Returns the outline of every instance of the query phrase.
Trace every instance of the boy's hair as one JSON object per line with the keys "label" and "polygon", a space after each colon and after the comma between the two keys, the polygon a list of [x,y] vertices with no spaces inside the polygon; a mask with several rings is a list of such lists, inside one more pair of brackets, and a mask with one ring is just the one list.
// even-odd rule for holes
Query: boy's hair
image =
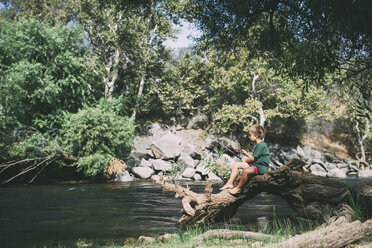
{"label": "boy's hair", "polygon": [[252,134],[256,135],[258,138],[262,140],[263,139],[265,135],[265,131],[264,129],[261,125],[257,124],[254,125],[249,128],[249,133]]}

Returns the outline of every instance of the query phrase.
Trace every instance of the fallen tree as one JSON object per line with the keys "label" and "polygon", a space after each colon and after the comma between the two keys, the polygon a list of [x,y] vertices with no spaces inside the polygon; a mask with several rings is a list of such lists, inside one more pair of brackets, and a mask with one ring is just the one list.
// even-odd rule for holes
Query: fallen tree
{"label": "fallen tree", "polygon": [[[348,221],[352,219],[354,212],[348,203],[348,189],[347,185],[341,182],[318,176],[312,174],[303,170],[304,162],[298,159],[293,159],[285,165],[274,171],[270,171],[263,175],[258,175],[250,178],[243,191],[237,195],[232,195],[226,190],[216,194],[212,194],[213,189],[210,181],[206,182],[205,192],[202,194],[198,194],[187,188],[174,184],[166,182],[162,179],[156,182],[167,192],[175,192],[177,197],[182,197],[183,215],[178,222],[179,227],[184,227],[192,225],[197,226],[205,222],[214,223],[231,218],[236,212],[239,207],[247,200],[253,198],[259,193],[264,192],[282,196],[288,202],[289,206],[293,209],[301,216],[311,219],[320,219],[327,220],[332,216],[345,216]],[[371,186],[365,185],[361,189],[361,195],[366,201],[368,209],[372,209],[372,193]]]}

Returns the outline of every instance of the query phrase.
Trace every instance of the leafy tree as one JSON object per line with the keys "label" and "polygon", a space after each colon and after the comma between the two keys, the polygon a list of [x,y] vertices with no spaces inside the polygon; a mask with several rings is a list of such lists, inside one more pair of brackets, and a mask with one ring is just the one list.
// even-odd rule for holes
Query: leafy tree
{"label": "leafy tree", "polygon": [[267,61],[263,58],[257,59],[249,58],[249,52],[244,48],[236,48],[235,54],[209,51],[208,56],[204,58],[187,56],[176,65],[176,69],[170,71],[165,80],[154,91],[162,102],[165,112],[172,113],[181,113],[189,115],[197,110],[209,113],[214,131],[225,133],[230,131],[247,129],[252,123],[258,123],[264,126],[269,124],[274,117],[299,119],[315,116],[327,119],[331,119],[337,116],[335,108],[330,103],[327,93],[324,89],[311,86],[307,92],[302,90],[305,84],[301,79],[293,80],[279,76]]}
{"label": "leafy tree", "polygon": [[132,123],[129,118],[120,116],[115,113],[116,108],[110,108],[107,104],[107,100],[102,100],[100,104],[96,107],[88,107],[81,110],[75,114],[67,114],[61,132],[61,137],[63,146],[68,153],[80,158],[77,163],[78,169],[83,171],[88,176],[102,175],[106,170],[108,165],[112,158],[128,158],[132,147],[132,141],[134,137],[134,128]]}
{"label": "leafy tree", "polygon": [[[12,116],[20,123],[24,125],[38,125],[42,127],[49,125],[54,121],[52,115],[65,111],[75,112],[85,104],[93,103],[99,95],[101,79],[95,75],[90,67],[86,62],[86,58],[93,58],[83,43],[82,31],[78,28],[65,26],[51,28],[47,25],[36,21],[13,23],[1,21],[0,28],[0,75],[1,83],[0,88],[1,110],[5,116]],[[49,119],[49,123],[44,122]]]}

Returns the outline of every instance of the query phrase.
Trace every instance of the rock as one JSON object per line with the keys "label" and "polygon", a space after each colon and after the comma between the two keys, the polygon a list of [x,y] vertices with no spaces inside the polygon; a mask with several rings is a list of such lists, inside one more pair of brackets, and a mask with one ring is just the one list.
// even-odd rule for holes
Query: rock
{"label": "rock", "polygon": [[191,168],[186,168],[182,174],[182,177],[187,178],[191,178],[195,175],[196,171],[195,169]]}
{"label": "rock", "polygon": [[302,148],[302,149],[304,153],[304,155],[306,158],[310,158],[311,154],[311,147],[307,145]]}
{"label": "rock", "polygon": [[287,162],[291,160],[292,159],[299,159],[299,157],[296,152],[292,151],[287,152],[283,153],[283,160],[285,160]]}
{"label": "rock", "polygon": [[343,162],[339,162],[341,163],[337,163],[336,166],[336,167],[340,169],[347,168],[348,166],[349,165]]}
{"label": "rock", "polygon": [[284,166],[283,165],[276,156],[272,156],[271,159],[272,162],[278,167]]}
{"label": "rock", "polygon": [[134,159],[141,160],[144,158],[147,159],[154,156],[151,149],[151,142],[152,138],[151,137],[141,136],[137,136],[133,141],[133,147],[134,147],[131,152],[130,157]]}
{"label": "rock", "polygon": [[327,173],[327,177],[336,178],[345,178],[347,177],[346,172],[347,171],[337,168],[336,168],[332,170]]}
{"label": "rock", "polygon": [[195,163],[193,159],[190,155],[185,153],[181,153],[181,155],[178,159],[177,163],[178,165],[192,168],[195,168]]}
{"label": "rock", "polygon": [[208,135],[205,140],[205,147],[209,150],[213,150],[215,148],[219,147],[219,145],[215,137],[211,135]]}
{"label": "rock", "polygon": [[140,167],[152,167],[152,163],[147,160],[145,160],[144,158],[141,160]]}
{"label": "rock", "polygon": [[133,181],[133,179],[129,172],[128,171],[124,171],[122,175],[120,175],[117,179],[116,177],[116,181],[125,182],[129,181]]}
{"label": "rock", "polygon": [[336,159],[329,153],[325,153],[324,155],[326,160],[331,163]]}
{"label": "rock", "polygon": [[207,176],[208,176],[208,178],[212,181],[218,181],[223,182],[223,180],[213,173],[211,172],[209,172]]}
{"label": "rock", "polygon": [[325,163],[325,167],[327,171],[330,171],[337,168],[338,167],[334,164],[330,163]]}
{"label": "rock", "polygon": [[355,164],[351,164],[350,162],[349,167],[351,171],[353,171],[358,172],[359,170],[359,169]]}
{"label": "rock", "polygon": [[319,160],[323,159],[323,156],[321,152],[317,150],[313,149],[312,151],[311,149],[311,158],[314,159],[321,159]]}
{"label": "rock", "polygon": [[313,174],[318,176],[325,177],[327,176],[327,172],[315,171],[314,172],[310,172]]}
{"label": "rock", "polygon": [[277,168],[275,164],[271,161],[270,160],[269,167],[270,168],[273,170],[276,170]]}
{"label": "rock", "polygon": [[241,148],[241,147],[238,141],[233,140],[225,137],[220,137],[222,138],[218,138],[219,143],[219,147],[224,150],[228,153],[231,152],[228,150],[234,151],[235,149],[240,150]]}
{"label": "rock", "polygon": [[232,167],[234,162],[236,161],[228,155],[227,154],[223,154],[221,157],[221,159],[225,162],[223,163],[229,166]]}
{"label": "rock", "polygon": [[155,239],[151,237],[141,236],[138,238],[138,242],[145,243],[151,243],[156,241]]}
{"label": "rock", "polygon": [[[151,180],[156,181],[160,180],[160,175],[155,175],[157,174],[151,176]],[[163,179],[165,180],[164,177]]]}
{"label": "rock", "polygon": [[159,240],[163,242],[168,241],[172,238],[174,238],[178,236],[177,234],[165,234],[161,236],[160,235]]}
{"label": "rock", "polygon": [[361,178],[372,178],[372,170],[360,170],[358,173],[358,177]]}
{"label": "rock", "polygon": [[202,179],[201,175],[199,173],[195,173],[194,177],[193,175],[194,180],[198,181]]}
{"label": "rock", "polygon": [[180,156],[182,149],[181,145],[180,144],[181,141],[179,137],[178,137],[174,134],[169,133],[158,140],[152,142],[151,147],[154,154],[156,158],[161,159],[165,159],[165,160],[169,159],[173,159]]}
{"label": "rock", "polygon": [[322,166],[318,164],[312,164],[309,169],[311,172],[327,172],[325,168]]}
{"label": "rock", "polygon": [[201,164],[197,165],[196,170],[196,172],[200,173],[203,177],[204,176],[209,175],[207,174],[211,171],[205,166],[206,165]]}
{"label": "rock", "polygon": [[143,179],[147,179],[149,178],[155,173],[154,170],[148,167],[133,167],[132,170],[133,174]]}
{"label": "rock", "polygon": [[182,147],[182,153],[184,153],[188,154],[191,158],[195,159],[200,160],[202,156],[200,152],[201,148],[197,149],[195,145],[193,144],[185,144],[181,143]]}
{"label": "rock", "polygon": [[171,132],[167,129],[167,127],[160,123],[156,122],[157,123],[153,123],[148,131],[149,135],[149,136],[153,136],[150,138],[154,139],[155,138],[159,138]]}
{"label": "rock", "polygon": [[149,161],[152,165],[153,169],[156,171],[163,171],[168,172],[172,170],[172,164],[169,162],[159,159],[149,159]]}
{"label": "rock", "polygon": [[188,124],[186,128],[189,129],[204,129],[208,126],[209,122],[208,116],[204,114],[200,113],[199,113],[193,117]]}
{"label": "rock", "polygon": [[296,152],[300,159],[301,157],[302,159],[306,157],[304,152],[302,148],[299,146],[297,146],[296,151]]}
{"label": "rock", "polygon": [[318,159],[312,159],[311,162],[311,164],[317,164],[321,166],[321,168],[322,166],[324,170],[328,171],[325,165],[322,160]]}

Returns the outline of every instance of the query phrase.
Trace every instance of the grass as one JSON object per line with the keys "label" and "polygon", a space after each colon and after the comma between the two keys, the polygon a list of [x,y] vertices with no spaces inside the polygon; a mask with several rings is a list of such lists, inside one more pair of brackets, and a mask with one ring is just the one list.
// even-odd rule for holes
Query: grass
{"label": "grass", "polygon": [[[51,247],[57,247],[62,248],[66,247],[87,248],[130,248],[134,247],[147,248],[183,248],[206,247],[258,247],[279,242],[283,239],[305,232],[310,231],[318,227],[318,224],[307,220],[298,218],[292,219],[279,219],[275,217],[272,221],[267,221],[265,225],[260,227],[261,228],[245,226],[233,220],[225,222],[219,226],[215,225],[206,225],[178,231],[175,236],[163,242],[154,236],[155,242],[140,242],[134,239],[127,239],[127,243],[123,241],[118,243],[105,244],[105,243],[89,240],[81,239],[75,242],[63,243],[54,243],[46,244],[37,247],[42,247],[46,248]],[[221,238],[213,238],[201,241],[194,241],[193,238],[211,229],[226,229],[244,231],[258,232],[272,235],[276,237],[271,240],[259,240],[240,238],[232,239],[232,240]]]}

